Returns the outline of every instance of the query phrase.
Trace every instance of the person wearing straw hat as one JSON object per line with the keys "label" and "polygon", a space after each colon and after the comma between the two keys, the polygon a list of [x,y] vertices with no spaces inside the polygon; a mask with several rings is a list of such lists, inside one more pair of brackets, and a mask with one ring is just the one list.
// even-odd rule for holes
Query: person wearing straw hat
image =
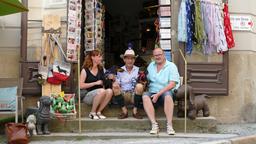
{"label": "person wearing straw hat", "polygon": [[113,98],[118,104],[121,108],[122,111],[118,116],[119,119],[124,119],[128,117],[128,110],[126,104],[131,103],[129,104],[133,104],[133,117],[137,119],[141,119],[143,118],[138,112],[138,108],[141,106],[142,102],[143,86],[141,83],[137,83],[138,74],[139,70],[139,67],[135,66],[134,63],[136,59],[137,55],[136,57],[134,50],[132,50],[130,46],[128,45],[129,48],[126,50],[124,54],[120,56],[123,60],[125,64],[125,65],[121,67],[124,71],[120,72],[117,72],[117,76],[116,80],[113,84],[113,90],[114,94]]}
{"label": "person wearing straw hat", "polygon": [[179,75],[177,68],[175,64],[167,60],[166,60],[164,52],[161,48],[155,48],[153,51],[153,55],[154,61],[151,62],[147,68],[148,74],[147,73],[147,78],[149,82],[148,87],[148,91],[143,93],[143,103],[144,109],[151,123],[152,127],[150,134],[158,134],[159,132],[159,127],[155,117],[155,111],[154,106],[163,105],[164,105],[164,111],[166,116],[167,122],[167,134],[169,135],[173,135],[176,133],[175,132],[172,125],[173,111],[174,107],[173,98],[173,90],[178,88],[180,84]]}

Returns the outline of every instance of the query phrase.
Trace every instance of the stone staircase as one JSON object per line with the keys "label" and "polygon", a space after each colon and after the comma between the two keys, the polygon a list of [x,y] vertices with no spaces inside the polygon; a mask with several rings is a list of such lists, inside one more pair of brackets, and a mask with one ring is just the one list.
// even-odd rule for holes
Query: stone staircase
{"label": "stone staircase", "polygon": [[[121,119],[117,119],[117,115],[121,112],[120,108],[114,105],[106,107],[103,113],[108,118],[103,120],[92,120],[87,117],[92,107],[85,104],[81,104],[81,126],[82,132],[142,132],[149,131],[151,127],[150,123],[144,111],[143,110],[139,110],[144,117],[144,118],[139,120],[132,117],[131,108],[129,110],[129,118],[120,120]],[[213,117],[199,117],[195,120],[187,120],[187,132],[206,133],[216,133],[217,120]],[[65,119],[61,118],[52,120],[49,126],[51,132],[78,132],[79,128],[79,124],[78,115],[73,119]],[[156,115],[161,131],[166,131],[166,121],[164,113],[161,107],[156,110]],[[174,112],[173,126],[176,132],[184,132],[184,128],[185,118],[176,118],[176,112]]]}

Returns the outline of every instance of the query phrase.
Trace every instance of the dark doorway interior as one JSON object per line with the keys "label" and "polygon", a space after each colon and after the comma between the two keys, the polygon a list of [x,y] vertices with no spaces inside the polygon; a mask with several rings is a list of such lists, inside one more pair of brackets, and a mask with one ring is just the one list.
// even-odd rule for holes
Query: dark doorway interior
{"label": "dark doorway interior", "polygon": [[106,9],[105,16],[105,67],[107,68],[113,65],[117,65],[121,66],[123,63],[122,59],[120,58],[120,54],[124,53],[128,46],[128,43],[132,43],[134,51],[141,57],[138,57],[135,64],[138,66],[141,66],[146,64],[148,60],[144,57],[150,54],[154,46],[154,42],[157,35],[155,29],[154,22],[157,17],[157,7],[153,7],[158,5],[158,0],[103,0],[103,5],[104,3]]}

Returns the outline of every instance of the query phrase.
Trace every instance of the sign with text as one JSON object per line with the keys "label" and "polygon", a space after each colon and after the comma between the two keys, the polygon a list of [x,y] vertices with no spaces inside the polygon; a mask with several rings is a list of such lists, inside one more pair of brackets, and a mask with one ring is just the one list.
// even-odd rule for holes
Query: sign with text
{"label": "sign with text", "polygon": [[230,18],[232,30],[245,31],[252,31],[253,24],[252,17],[249,15],[241,15],[234,14],[230,15]]}

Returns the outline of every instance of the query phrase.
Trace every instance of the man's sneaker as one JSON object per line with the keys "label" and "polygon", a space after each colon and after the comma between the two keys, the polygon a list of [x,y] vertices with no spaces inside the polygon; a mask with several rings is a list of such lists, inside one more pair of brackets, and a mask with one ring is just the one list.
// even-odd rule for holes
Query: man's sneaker
{"label": "man's sneaker", "polygon": [[89,115],[90,120],[91,119],[98,120],[99,118],[95,112],[90,112]]}
{"label": "man's sneaker", "polygon": [[152,123],[152,129],[150,130],[150,134],[158,134],[159,132],[159,128],[158,123]]}
{"label": "man's sneaker", "polygon": [[97,116],[101,119],[106,119],[106,116],[102,115],[101,112],[97,112]]}
{"label": "man's sneaker", "polygon": [[167,125],[167,134],[170,135],[175,135],[175,132],[172,126],[168,124]]}

